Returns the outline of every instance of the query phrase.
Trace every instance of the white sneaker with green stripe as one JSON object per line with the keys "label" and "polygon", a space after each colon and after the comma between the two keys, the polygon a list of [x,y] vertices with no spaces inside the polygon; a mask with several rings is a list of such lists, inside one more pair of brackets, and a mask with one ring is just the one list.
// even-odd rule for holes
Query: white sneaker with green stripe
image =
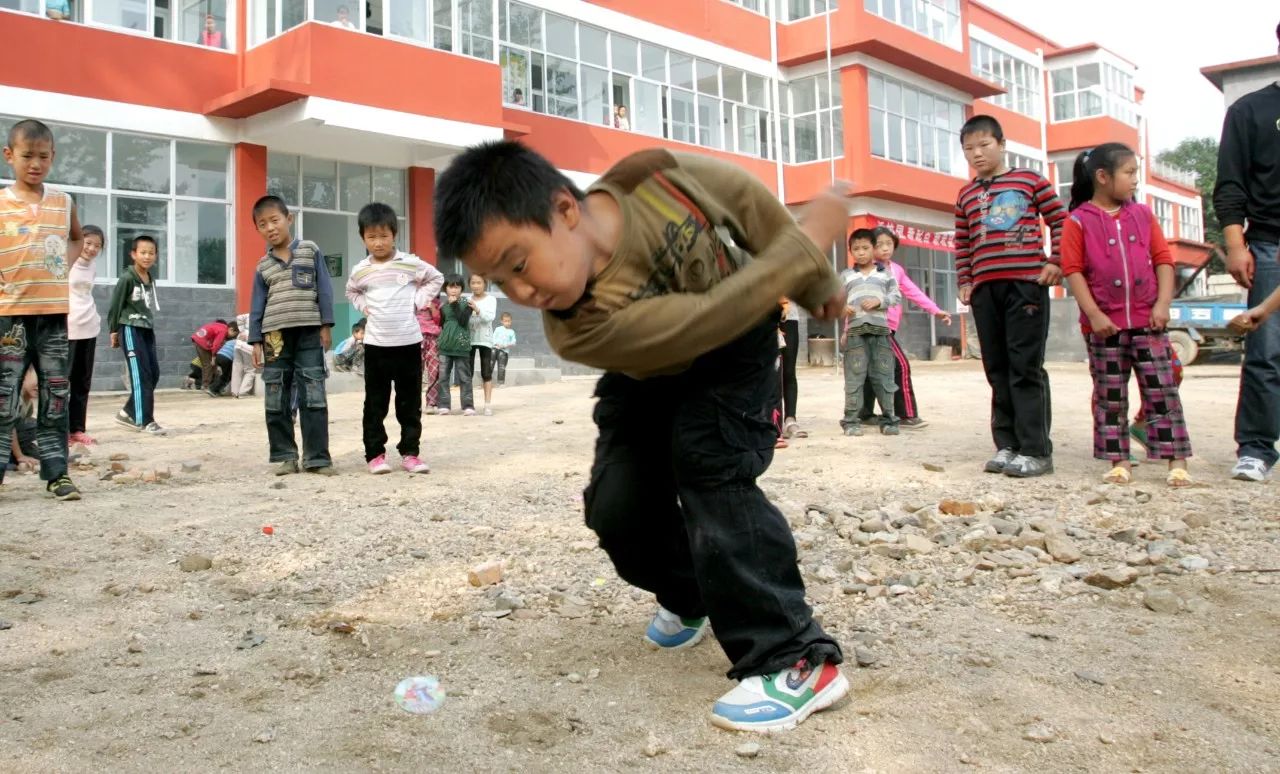
{"label": "white sneaker with green stripe", "polygon": [[663,607],[659,606],[645,633],[645,642],[652,647],[663,650],[679,650],[696,646],[705,636],[710,624],[707,617],[693,618],[683,618]]}
{"label": "white sneaker with green stripe", "polygon": [[791,668],[777,673],[748,677],[714,704],[711,718],[713,725],[729,730],[769,733],[793,729],[815,712],[827,709],[847,693],[850,684],[836,665],[827,662],[813,669],[803,660]]}

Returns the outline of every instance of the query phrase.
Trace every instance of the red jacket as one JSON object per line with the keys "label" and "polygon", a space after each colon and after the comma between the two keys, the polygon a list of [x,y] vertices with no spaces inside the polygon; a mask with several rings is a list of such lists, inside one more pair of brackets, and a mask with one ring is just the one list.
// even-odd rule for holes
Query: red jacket
{"label": "red jacket", "polygon": [[201,349],[216,354],[228,337],[228,325],[215,321],[206,324],[197,330],[191,337],[194,344]]}

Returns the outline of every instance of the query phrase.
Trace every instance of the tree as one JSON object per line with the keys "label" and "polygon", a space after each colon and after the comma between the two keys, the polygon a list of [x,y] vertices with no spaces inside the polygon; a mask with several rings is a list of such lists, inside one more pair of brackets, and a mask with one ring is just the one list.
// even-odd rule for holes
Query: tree
{"label": "tree", "polygon": [[[1218,150],[1218,141],[1210,137],[1185,138],[1175,148],[1158,153],[1157,160],[1162,163],[1198,174],[1197,184],[1202,200],[1203,233],[1205,242],[1220,247],[1224,244],[1222,234],[1213,206],[1212,195],[1216,182]],[[1223,273],[1225,269],[1216,254],[1211,258],[1210,273]]]}

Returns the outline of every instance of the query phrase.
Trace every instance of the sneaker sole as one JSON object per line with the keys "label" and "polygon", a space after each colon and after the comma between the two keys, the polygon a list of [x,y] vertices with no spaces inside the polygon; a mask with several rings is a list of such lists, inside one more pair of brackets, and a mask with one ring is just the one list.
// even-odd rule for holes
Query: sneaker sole
{"label": "sneaker sole", "polygon": [[1261,483],[1266,481],[1268,477],[1264,474],[1262,477],[1257,477],[1253,474],[1241,471],[1242,472],[1237,472],[1232,475],[1233,480],[1250,482],[1251,483]]}
{"label": "sneaker sole", "polygon": [[1006,473],[1006,466],[998,463],[990,462],[985,464],[983,470],[985,473],[998,474],[1002,474]]}
{"label": "sneaker sole", "polygon": [[118,416],[115,418],[115,422],[119,425],[137,432],[141,431],[144,429],[130,421]]}
{"label": "sneaker sole", "polygon": [[46,494],[57,501],[67,502],[68,501],[77,501],[81,500],[81,493],[77,491],[66,495],[60,496],[46,490]]}
{"label": "sneaker sole", "polygon": [[792,730],[809,718],[812,714],[828,709],[848,693],[849,685],[847,677],[842,672],[838,678],[816,695],[813,701],[798,713],[775,721],[758,724],[744,724],[735,722],[714,714],[711,715],[712,724],[724,730],[753,732],[767,734],[779,733]]}
{"label": "sneaker sole", "polygon": [[672,646],[664,646],[653,640],[646,634],[643,639],[647,647],[653,650],[672,652],[688,649],[693,647],[700,643],[705,637],[710,628],[709,623],[704,623],[696,633],[687,641],[678,645]]}
{"label": "sneaker sole", "polygon": [[1054,467],[1051,465],[1040,471],[1033,473],[1025,473],[1007,469],[1004,471],[1004,475],[1014,478],[1029,478],[1038,477],[1054,473]]}
{"label": "sneaker sole", "polygon": [[391,468],[388,467],[386,468],[370,469],[370,473],[374,475],[386,475],[392,472]]}

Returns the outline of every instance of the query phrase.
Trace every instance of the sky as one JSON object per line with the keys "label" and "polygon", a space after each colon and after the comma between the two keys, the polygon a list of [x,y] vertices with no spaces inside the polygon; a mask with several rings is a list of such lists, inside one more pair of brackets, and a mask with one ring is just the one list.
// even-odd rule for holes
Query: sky
{"label": "sky", "polygon": [[1150,132],[1151,154],[1174,147],[1184,138],[1207,136],[1219,138],[1225,109],[1222,95],[1199,71],[1201,67],[1273,55],[1277,52],[1276,26],[1280,21],[1280,4],[1273,0],[1070,0],[1064,2],[1044,0],[983,0],[984,4],[1066,47],[1093,42],[1138,65],[1136,84],[1145,90],[1144,105]]}

